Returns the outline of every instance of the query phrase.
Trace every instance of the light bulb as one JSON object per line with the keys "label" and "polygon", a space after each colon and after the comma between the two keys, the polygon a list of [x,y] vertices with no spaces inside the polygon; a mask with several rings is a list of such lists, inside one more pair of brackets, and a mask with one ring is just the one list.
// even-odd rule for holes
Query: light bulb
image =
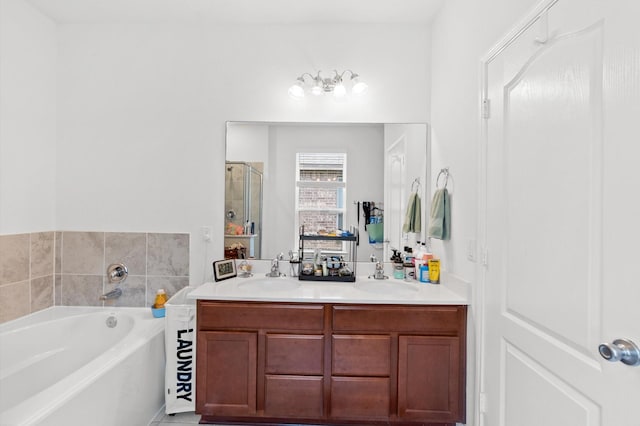
{"label": "light bulb", "polygon": [[352,88],[352,93],[355,95],[359,96],[365,94],[368,90],[368,85],[364,82],[358,80],[360,79],[356,78],[352,80],[354,84]]}
{"label": "light bulb", "polygon": [[300,100],[304,98],[305,94],[304,89],[299,81],[293,85],[289,88],[288,93],[290,97],[296,100]]}
{"label": "light bulb", "polygon": [[322,87],[319,83],[318,83],[311,87],[311,93],[315,96],[319,96],[323,95],[324,91]]}
{"label": "light bulb", "polygon": [[333,91],[334,97],[339,98],[341,98],[345,96],[346,94],[346,89],[344,85],[340,82],[335,86]]}

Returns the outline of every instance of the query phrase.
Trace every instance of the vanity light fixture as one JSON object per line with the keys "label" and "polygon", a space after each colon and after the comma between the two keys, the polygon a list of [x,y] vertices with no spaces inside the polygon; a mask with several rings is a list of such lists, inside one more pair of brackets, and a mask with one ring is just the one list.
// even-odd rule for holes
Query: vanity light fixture
{"label": "vanity light fixture", "polygon": [[346,70],[340,73],[334,69],[334,76],[323,78],[319,70],[315,76],[309,73],[304,73],[297,78],[295,83],[290,87],[288,92],[290,97],[297,100],[303,99],[307,91],[316,96],[320,96],[326,93],[332,93],[335,98],[344,98],[347,94],[347,88],[344,83],[343,76],[348,72],[351,76],[348,83],[351,88],[351,93],[359,96],[365,94],[368,89],[368,85],[359,80],[359,75],[350,70]]}

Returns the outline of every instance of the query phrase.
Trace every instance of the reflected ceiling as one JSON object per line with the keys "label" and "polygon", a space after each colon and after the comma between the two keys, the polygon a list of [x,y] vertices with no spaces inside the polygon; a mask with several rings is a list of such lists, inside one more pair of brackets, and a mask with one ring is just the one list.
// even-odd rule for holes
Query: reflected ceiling
{"label": "reflected ceiling", "polygon": [[43,13],[59,23],[140,22],[156,23],[189,22],[207,22],[225,24],[249,23],[256,24],[360,23],[429,23],[445,0],[249,0],[26,0]]}

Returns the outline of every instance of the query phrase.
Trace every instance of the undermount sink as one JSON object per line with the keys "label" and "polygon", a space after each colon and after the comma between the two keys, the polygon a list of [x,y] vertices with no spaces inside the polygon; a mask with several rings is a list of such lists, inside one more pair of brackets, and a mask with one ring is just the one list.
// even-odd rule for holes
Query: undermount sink
{"label": "undermount sink", "polygon": [[396,282],[377,280],[367,280],[359,283],[356,287],[358,289],[369,293],[384,294],[390,295],[395,294],[411,294],[419,291],[419,288],[414,285],[400,282]]}
{"label": "undermount sink", "polygon": [[299,287],[299,282],[296,280],[284,278],[272,278],[268,277],[266,278],[256,279],[252,279],[238,284],[238,288],[247,289],[252,289],[264,291],[282,291],[291,290],[295,289]]}

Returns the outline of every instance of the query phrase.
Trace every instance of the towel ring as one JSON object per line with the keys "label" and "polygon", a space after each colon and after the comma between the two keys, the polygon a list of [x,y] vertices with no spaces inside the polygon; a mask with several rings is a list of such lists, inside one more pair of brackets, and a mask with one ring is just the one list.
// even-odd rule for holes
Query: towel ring
{"label": "towel ring", "polygon": [[449,169],[450,168],[446,167],[442,169],[441,169],[437,177],[436,182],[436,188],[440,190],[439,184],[440,178],[443,174],[444,176],[444,184],[443,188],[446,188],[447,186],[448,181],[449,177]]}
{"label": "towel ring", "polygon": [[411,192],[416,192],[416,193],[420,190],[420,186],[421,186],[419,178],[415,178],[411,186]]}

